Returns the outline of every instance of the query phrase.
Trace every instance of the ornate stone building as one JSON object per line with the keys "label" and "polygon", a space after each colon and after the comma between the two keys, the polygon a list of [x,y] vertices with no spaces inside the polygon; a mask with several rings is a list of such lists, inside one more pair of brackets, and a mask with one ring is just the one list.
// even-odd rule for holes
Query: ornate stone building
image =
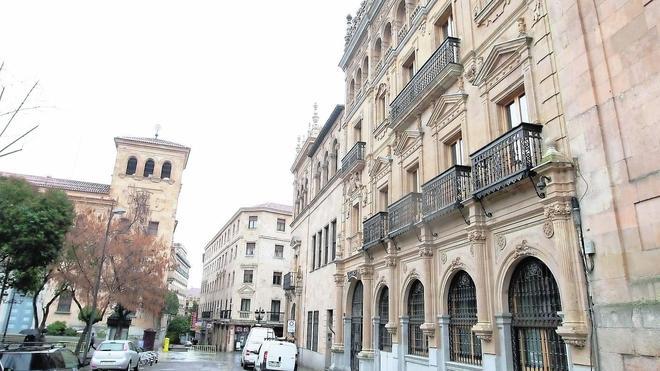
{"label": "ornate stone building", "polygon": [[318,125],[319,118],[315,108],[312,126],[305,140],[298,145],[296,158],[291,168],[294,178],[294,196],[295,202],[291,244],[294,251],[294,259],[291,272],[285,275],[285,290],[287,294],[287,304],[286,319],[295,320],[295,333],[287,335],[293,336],[300,350],[298,358],[301,364],[312,369],[325,369],[331,365],[332,330],[334,326],[336,305],[335,298],[327,288],[332,287],[330,283],[337,272],[335,262],[342,257],[337,247],[338,230],[343,200],[343,183],[340,170],[340,156],[343,151],[341,134],[341,125],[344,106],[338,104],[331,113],[325,124],[319,130]]}
{"label": "ornate stone building", "polygon": [[[176,213],[181,186],[182,175],[187,163],[190,152],[190,148],[180,144],[155,138],[127,137],[114,137],[117,154],[110,184],[104,184],[73,180],[39,176],[0,173],[0,175],[21,177],[37,187],[63,190],[73,202],[78,212],[91,209],[100,214],[106,216],[113,206],[128,209],[129,196],[133,189],[139,189],[150,193],[150,212],[149,219],[143,227],[161,239],[168,248],[168,254],[173,244],[173,238],[177,222]],[[78,309],[72,302],[71,296],[64,294],[59,298],[54,311],[48,318],[48,322],[65,321],[70,326],[83,328],[84,323],[78,320]],[[129,336],[141,336],[145,328],[158,329],[160,322],[153,314],[138,312],[129,331]],[[160,329],[160,334],[165,335],[165,326]]]}
{"label": "ornate stone building", "polygon": [[[516,0],[371,0],[363,2],[355,18],[348,17],[347,43],[339,65],[346,73],[346,106],[338,133],[343,162],[338,174],[344,189],[334,267],[335,297],[331,368],[341,370],[518,370],[657,369],[659,362],[657,308],[658,254],[658,164],[641,157],[658,153],[656,102],[660,84],[655,56],[659,55],[657,1],[582,3],[572,1]],[[303,201],[315,197],[311,188],[295,183]],[[303,291],[331,283],[302,279]],[[297,337],[310,337],[308,329],[298,327]],[[309,248],[301,241],[299,256],[309,255]],[[307,246],[314,246],[308,235]]]}
{"label": "ornate stone building", "polygon": [[217,345],[220,351],[233,351],[237,341],[244,345],[251,327],[258,323],[273,327],[277,336],[284,336],[284,314],[285,302],[283,286],[283,276],[289,269],[293,260],[293,251],[288,245],[290,240],[291,206],[272,203],[266,203],[250,207],[240,208],[219,230],[204,248],[202,279],[199,306],[199,320],[203,325],[199,336],[203,344]]}

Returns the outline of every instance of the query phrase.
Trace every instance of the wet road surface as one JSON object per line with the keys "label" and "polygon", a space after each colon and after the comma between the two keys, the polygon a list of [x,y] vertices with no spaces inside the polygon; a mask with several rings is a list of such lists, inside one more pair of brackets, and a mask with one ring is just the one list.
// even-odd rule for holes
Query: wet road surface
{"label": "wet road surface", "polygon": [[[173,371],[177,370],[194,371],[227,371],[242,370],[240,363],[240,352],[234,352],[206,353],[201,352],[190,351],[188,352],[177,352],[159,353],[159,363],[153,366],[140,367],[142,371]],[[313,371],[308,369],[299,367],[298,371]]]}

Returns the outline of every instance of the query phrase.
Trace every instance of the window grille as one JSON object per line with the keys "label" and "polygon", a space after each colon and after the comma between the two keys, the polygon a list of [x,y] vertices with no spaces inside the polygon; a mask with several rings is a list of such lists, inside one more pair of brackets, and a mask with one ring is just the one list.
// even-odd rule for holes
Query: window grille
{"label": "window grille", "polygon": [[388,352],[391,352],[391,334],[388,333],[386,329],[386,324],[388,323],[389,313],[389,297],[388,288],[384,287],[381,292],[378,305],[379,323],[379,335],[378,342],[380,350]]}
{"label": "window grille", "polygon": [[424,288],[420,281],[416,280],[411,286],[408,299],[409,330],[408,349],[408,353],[412,355],[424,356],[428,356],[428,342],[420,327],[424,322]]}
{"label": "window grille", "polygon": [[449,328],[450,361],[476,365],[481,365],[482,354],[480,341],[471,331],[473,325],[477,323],[476,289],[473,281],[465,271],[460,271],[452,280],[450,285],[448,303],[448,309],[450,317]]}
{"label": "window grille", "polygon": [[306,344],[306,348],[311,350],[312,348],[312,338],[313,312],[308,310],[307,323]]}
{"label": "window grille", "polygon": [[352,371],[359,371],[359,361],[357,357],[358,353],[362,350],[362,330],[363,320],[362,316],[363,312],[363,287],[362,283],[358,281],[356,285],[353,293],[351,311],[351,332],[350,355],[350,365]]}
{"label": "window grille", "polygon": [[66,313],[70,312],[71,305],[72,301],[72,295],[70,291],[63,291],[60,295],[59,297],[58,304],[56,312]]}
{"label": "window grille", "polygon": [[518,265],[513,274],[509,289],[509,309],[512,315],[512,346],[514,358],[514,370],[551,371],[563,371],[568,370],[568,365],[565,342],[556,332],[557,327],[561,324],[561,319],[557,313],[561,311],[561,305],[558,287],[555,280],[547,266],[535,258],[527,258]]}

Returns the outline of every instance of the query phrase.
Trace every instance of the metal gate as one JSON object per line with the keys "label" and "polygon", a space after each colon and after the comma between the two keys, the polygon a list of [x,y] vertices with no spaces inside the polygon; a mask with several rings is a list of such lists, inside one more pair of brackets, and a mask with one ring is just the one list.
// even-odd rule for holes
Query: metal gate
{"label": "metal gate", "polygon": [[561,319],[557,313],[562,310],[558,286],[548,267],[536,258],[526,258],[518,266],[513,274],[509,289],[509,309],[512,315],[512,344],[514,360],[514,371],[561,371],[568,370],[568,365],[565,342],[556,332],[557,327],[561,324]]}
{"label": "metal gate", "polygon": [[355,287],[352,299],[351,322],[351,330],[350,359],[351,371],[359,371],[359,361],[357,357],[362,348],[362,327],[363,321],[362,317],[363,311],[363,285],[359,280]]}

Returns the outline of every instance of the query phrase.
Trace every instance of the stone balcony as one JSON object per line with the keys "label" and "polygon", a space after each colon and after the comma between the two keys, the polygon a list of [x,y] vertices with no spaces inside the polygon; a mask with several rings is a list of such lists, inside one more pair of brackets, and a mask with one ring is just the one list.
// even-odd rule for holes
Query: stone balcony
{"label": "stone balcony", "polygon": [[390,104],[390,124],[393,130],[403,126],[424,110],[431,102],[439,97],[449,87],[455,82],[462,72],[463,68],[458,62],[459,48],[459,39],[449,36],[435,51]]}

